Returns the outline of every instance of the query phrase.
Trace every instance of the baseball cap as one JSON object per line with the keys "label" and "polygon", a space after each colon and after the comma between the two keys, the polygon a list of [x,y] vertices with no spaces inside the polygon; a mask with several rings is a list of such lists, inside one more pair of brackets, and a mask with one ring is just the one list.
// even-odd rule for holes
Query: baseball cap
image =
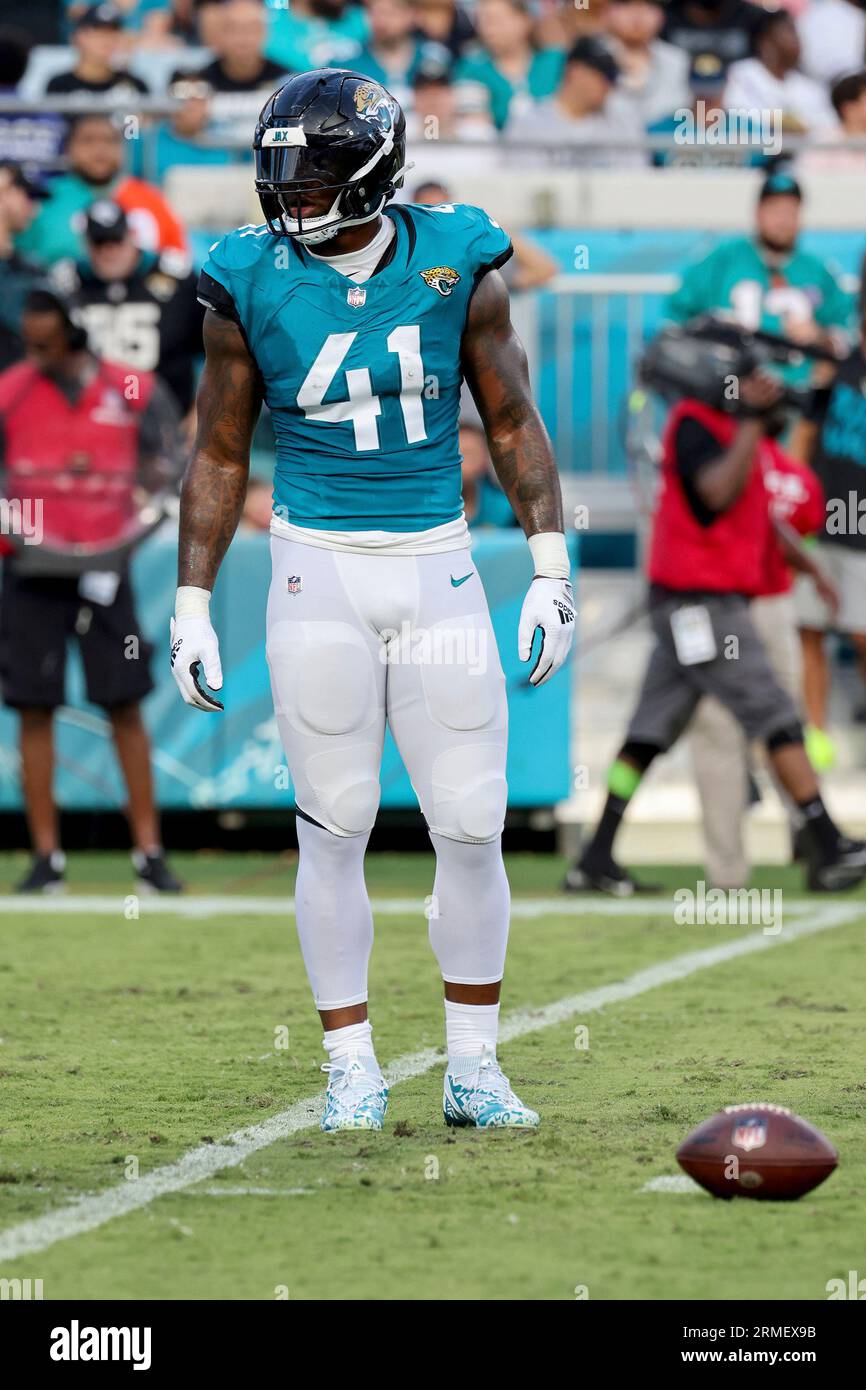
{"label": "baseball cap", "polygon": [[620,74],[620,69],[609,48],[599,39],[592,36],[582,36],[577,39],[566,56],[566,63],[579,63],[591,68],[603,75],[612,84],[616,84]]}
{"label": "baseball cap", "polygon": [[412,79],[412,85],[431,83],[450,85],[452,81],[453,60],[449,51],[445,46],[437,43],[423,45]]}
{"label": "baseball cap", "polygon": [[108,0],[103,0],[103,3],[91,5],[82,13],[75,23],[74,29],[97,28],[122,29],[124,21],[122,13],[119,8]]}
{"label": "baseball cap", "polygon": [[128,224],[125,212],[119,205],[109,200],[99,200],[88,207],[86,218],[86,238],[94,244],[103,244],[123,240],[128,231]]}
{"label": "baseball cap", "polygon": [[715,53],[703,51],[694,55],[691,62],[690,71],[690,85],[693,91],[698,92],[709,89],[715,90],[724,86],[725,80],[725,69],[721,60]]}
{"label": "baseball cap", "polygon": [[803,196],[801,186],[790,172],[779,170],[769,172],[762,186],[759,195],[759,202],[767,197],[777,195],[789,195],[801,200]]}
{"label": "baseball cap", "polygon": [[22,166],[18,162],[3,160],[0,164],[0,176],[5,173],[7,186],[13,186],[17,187],[26,193],[28,197],[34,200],[42,200],[47,199],[49,195],[47,190],[41,183],[30,177]]}

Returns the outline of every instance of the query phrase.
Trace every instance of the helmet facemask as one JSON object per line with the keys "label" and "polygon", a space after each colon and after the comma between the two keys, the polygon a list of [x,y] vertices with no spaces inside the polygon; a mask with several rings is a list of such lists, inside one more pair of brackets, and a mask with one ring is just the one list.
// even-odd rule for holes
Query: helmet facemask
{"label": "helmet facemask", "polygon": [[[377,217],[403,177],[405,167],[395,168],[383,191],[382,176],[388,163],[396,163],[398,158],[393,139],[389,137],[370,159],[368,150],[354,149],[351,141],[341,148],[329,143],[321,149],[308,144],[304,130],[291,126],[278,126],[264,130],[261,148],[256,149],[256,187],[269,230],[275,236],[289,236],[304,245],[313,245],[330,239],[345,227],[363,224]],[[322,211],[303,214],[304,204],[324,207]],[[375,188],[366,188],[364,180],[369,173]]]}

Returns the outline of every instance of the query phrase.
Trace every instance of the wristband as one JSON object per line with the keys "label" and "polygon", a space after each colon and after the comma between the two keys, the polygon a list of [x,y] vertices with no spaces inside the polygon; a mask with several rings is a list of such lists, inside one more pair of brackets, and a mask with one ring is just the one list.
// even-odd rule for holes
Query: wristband
{"label": "wristband", "polygon": [[209,602],[212,592],[196,586],[179,586],[176,592],[175,615],[177,619],[192,617],[200,617],[209,618]]}
{"label": "wristband", "polygon": [[570,579],[571,568],[564,534],[559,532],[544,532],[528,536],[528,542],[534,564],[535,576],[565,579]]}

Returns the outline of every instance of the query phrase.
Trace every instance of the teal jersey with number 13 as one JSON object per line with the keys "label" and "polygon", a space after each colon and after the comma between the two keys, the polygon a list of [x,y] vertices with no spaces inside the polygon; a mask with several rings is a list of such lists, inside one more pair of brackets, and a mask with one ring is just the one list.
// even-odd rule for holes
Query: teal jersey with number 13
{"label": "teal jersey with number 13", "polygon": [[296,526],[329,530],[420,531],[458,518],[462,509],[458,429],[461,382],[460,346],[471,294],[483,273],[504,263],[512,252],[507,233],[480,209],[466,205],[398,205],[384,211],[395,223],[396,243],[390,263],[359,286],[287,238],[274,238],[265,227],[250,226],[231,232],[212,247],[203,271],[230,292],[251,352],[260,371],[276,438],[274,501],[276,513]]}

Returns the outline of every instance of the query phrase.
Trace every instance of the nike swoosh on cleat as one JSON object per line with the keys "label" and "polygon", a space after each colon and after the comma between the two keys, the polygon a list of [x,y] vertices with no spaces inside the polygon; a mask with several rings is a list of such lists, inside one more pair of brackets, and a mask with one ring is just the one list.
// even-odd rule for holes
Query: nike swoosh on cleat
{"label": "nike swoosh on cleat", "polygon": [[458,587],[467,581],[471,577],[474,572],[468,572],[470,573],[457,579],[456,580],[452,574],[451,579],[451,583],[452,587]]}

